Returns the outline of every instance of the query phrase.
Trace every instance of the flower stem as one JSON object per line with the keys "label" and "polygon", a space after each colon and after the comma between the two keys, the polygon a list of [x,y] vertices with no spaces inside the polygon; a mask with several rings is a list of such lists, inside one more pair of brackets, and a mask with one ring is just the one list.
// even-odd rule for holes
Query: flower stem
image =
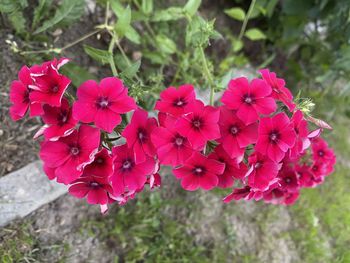
{"label": "flower stem", "polygon": [[116,66],[114,60],[113,52],[115,45],[117,39],[115,34],[113,34],[109,46],[108,51],[110,55],[109,58],[109,62],[111,70],[112,70],[113,76],[118,77],[118,72],[116,68]]}
{"label": "flower stem", "polygon": [[204,68],[204,73],[209,83],[210,87],[210,105],[214,105],[214,95],[215,91],[214,90],[214,82],[208,66],[208,63],[204,52],[203,47],[200,46],[199,49],[200,53]]}
{"label": "flower stem", "polygon": [[247,24],[252,13],[256,2],[256,0],[252,0],[246,16],[244,20],[239,34],[238,39],[241,40],[245,32]]}

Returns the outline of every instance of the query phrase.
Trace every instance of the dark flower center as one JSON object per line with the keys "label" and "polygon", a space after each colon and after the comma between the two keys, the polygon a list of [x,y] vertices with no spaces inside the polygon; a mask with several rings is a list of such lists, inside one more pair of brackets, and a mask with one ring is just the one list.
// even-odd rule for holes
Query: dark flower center
{"label": "dark flower center", "polygon": [[173,105],[176,107],[182,107],[186,105],[187,104],[186,102],[183,98],[179,98],[173,102]]}
{"label": "dark flower center", "polygon": [[122,169],[125,170],[131,170],[132,166],[133,166],[133,162],[129,159],[126,159],[122,164]]}
{"label": "dark flower center", "polygon": [[288,184],[292,182],[292,179],[289,177],[287,177],[283,180]]}
{"label": "dark flower center", "polygon": [[258,169],[262,167],[262,163],[260,162],[256,162],[254,166],[255,169]]}
{"label": "dark flower center", "polygon": [[202,126],[203,122],[201,118],[197,117],[194,117],[192,120],[192,127],[197,130],[199,130]]}
{"label": "dark flower center", "polygon": [[70,148],[70,153],[75,156],[79,154],[80,150],[78,147],[74,146]]}
{"label": "dark flower center", "polygon": [[96,102],[96,104],[97,108],[102,109],[104,109],[108,107],[110,103],[109,102],[107,97],[99,97]]}
{"label": "dark flower center", "polygon": [[57,118],[58,124],[62,126],[64,124],[68,121],[68,112],[64,110],[62,110],[59,114]]}
{"label": "dark flower center", "polygon": [[205,171],[205,168],[201,166],[196,166],[193,170],[193,174],[197,176],[201,176],[204,175]]}
{"label": "dark flower center", "polygon": [[100,184],[96,182],[90,182],[90,187],[96,189],[94,188],[99,188],[100,186]]}
{"label": "dark flower center", "polygon": [[143,143],[147,141],[148,137],[146,130],[142,128],[139,128],[138,131],[137,135],[140,142]]}
{"label": "dark flower center", "polygon": [[318,153],[319,156],[322,157],[326,154],[325,153],[323,150],[319,150]]}
{"label": "dark flower center", "polygon": [[59,91],[59,87],[57,85],[53,85],[55,86],[51,87],[51,92],[53,93],[57,93]]}
{"label": "dark flower center", "polygon": [[254,103],[255,99],[254,101],[254,97],[248,94],[247,94],[243,96],[243,102],[250,105]]}
{"label": "dark flower center", "polygon": [[185,138],[179,135],[177,135],[174,140],[174,144],[178,147],[182,146],[184,143]]}
{"label": "dark flower center", "polygon": [[29,103],[30,99],[29,101],[29,92],[31,92],[27,89],[24,94],[23,97],[23,101],[21,102],[25,103]]}
{"label": "dark flower center", "polygon": [[231,134],[235,135],[239,132],[239,128],[235,125],[233,125],[232,127],[231,125],[230,132]]}
{"label": "dark flower center", "polygon": [[278,131],[273,131],[271,132],[270,132],[269,136],[270,142],[275,143],[277,143],[280,137],[280,135]]}
{"label": "dark flower center", "polygon": [[96,163],[101,165],[102,164],[104,163],[104,159],[102,158],[97,158],[96,161]]}

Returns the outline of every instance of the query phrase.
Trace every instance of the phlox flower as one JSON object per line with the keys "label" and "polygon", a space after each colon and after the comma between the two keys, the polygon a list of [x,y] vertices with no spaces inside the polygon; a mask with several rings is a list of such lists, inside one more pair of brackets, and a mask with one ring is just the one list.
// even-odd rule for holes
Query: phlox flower
{"label": "phlox flower", "polygon": [[169,87],[160,93],[160,99],[156,102],[155,109],[161,111],[159,112],[168,113],[176,117],[183,115],[185,106],[195,101],[195,94],[193,86],[187,84],[177,87],[179,88],[173,87]]}
{"label": "phlox flower", "polygon": [[145,157],[145,161],[137,163],[135,159],[135,156],[132,148],[128,148],[126,144],[122,145],[113,147],[112,151],[113,155],[114,171],[113,175],[110,178],[114,191],[113,195],[117,197],[121,196],[128,192],[134,192],[139,189],[142,189],[144,185],[147,181],[147,176],[153,174],[156,169],[156,164],[153,158]]}
{"label": "phlox flower", "polygon": [[289,89],[285,87],[285,82],[282,78],[277,78],[276,73],[272,72],[271,72],[267,69],[262,69],[259,71],[262,77],[266,82],[272,89],[272,97],[283,102],[288,108],[291,112],[292,111],[294,110],[296,105],[293,102],[293,98],[292,94]]}
{"label": "phlox flower", "polygon": [[88,164],[84,169],[84,174],[87,174],[100,177],[108,177],[112,175],[113,173],[113,161],[112,157],[108,151],[107,149],[103,148],[98,152],[97,152],[92,163]]}
{"label": "phlox flower", "polygon": [[257,153],[253,153],[248,159],[248,161],[250,168],[245,176],[248,176],[248,185],[255,190],[263,191],[267,189],[272,184],[277,181],[276,177],[280,168],[279,164],[271,160],[267,156]]}
{"label": "phlox flower", "polygon": [[246,124],[250,124],[256,122],[259,118],[259,114],[270,114],[276,110],[276,104],[274,99],[270,97],[271,91],[271,87],[266,84],[266,82],[260,79],[254,79],[249,83],[248,79],[244,77],[240,77],[232,80],[229,82],[228,89],[224,93],[221,100],[223,104],[227,106],[227,108],[237,111],[237,117],[242,120]]}
{"label": "phlox flower", "polygon": [[208,140],[214,140],[220,138],[220,131],[218,123],[220,114],[219,110],[211,106],[204,106],[203,102],[197,100],[186,106],[185,111],[186,112],[183,116],[179,118],[175,126],[176,130],[178,130],[179,134],[187,138],[192,145],[194,149],[203,149]]}
{"label": "phlox flower", "polygon": [[225,164],[219,162],[213,159],[209,159],[209,158],[203,155],[198,152],[194,152],[192,156],[187,160],[183,166],[172,170],[176,178],[181,179],[181,184],[184,189],[190,191],[194,191],[200,188],[206,190],[210,190],[217,186],[219,180],[218,176],[224,172],[225,168]]}
{"label": "phlox flower", "polygon": [[46,103],[43,107],[44,114],[43,112],[42,118],[45,123],[48,127],[44,129],[43,133],[46,140],[50,140],[53,141],[57,140],[61,137],[66,136],[73,132],[75,125],[76,127],[77,121],[72,116],[71,108],[67,99],[63,98],[62,102],[60,107],[53,107],[47,104]]}
{"label": "phlox flower", "polygon": [[10,100],[12,104],[9,111],[11,116],[12,120],[16,121],[24,117],[29,108],[30,117],[41,115],[43,113],[42,109],[42,105],[39,103],[35,103],[31,101],[29,95],[32,90],[28,87],[33,84],[33,80],[30,74],[30,70],[27,66],[23,66],[20,70],[18,74],[18,80],[12,81],[10,89]]}
{"label": "phlox flower", "polygon": [[135,156],[135,162],[138,163],[144,162],[148,157],[152,157],[156,154],[156,150],[153,144],[151,139],[151,135],[154,129],[158,126],[156,118],[148,118],[148,113],[140,108],[134,112],[130,123],[126,127],[122,133],[122,134],[126,139],[128,147],[133,149]]}
{"label": "phlox flower", "polygon": [[245,175],[247,171],[247,166],[242,162],[239,163],[237,159],[235,158],[231,158],[226,152],[223,148],[222,145],[218,145],[214,150],[208,157],[208,158],[213,159],[225,164],[225,169],[223,173],[219,175],[218,176],[219,181],[217,186],[220,188],[228,188],[233,186],[235,179],[242,179]]}
{"label": "phlox flower", "polygon": [[89,123],[94,122],[97,127],[108,132],[112,132],[116,125],[120,124],[122,119],[120,115],[137,108],[134,99],[128,96],[128,91],[120,79],[113,77],[109,77],[101,80],[99,84],[93,80],[89,80],[85,82],[78,88],[77,95],[78,99],[73,106],[73,117],[76,119],[85,123]]}
{"label": "phlox flower", "polygon": [[253,198],[254,193],[251,188],[250,186],[245,186],[242,188],[237,188],[233,189],[232,193],[223,198],[223,202],[226,203],[228,203],[232,201],[232,200],[236,200],[237,201],[242,199],[249,200]]}
{"label": "phlox flower", "polygon": [[72,184],[69,188],[69,193],[74,196],[78,198],[82,198],[87,197],[87,204],[97,204],[104,205],[114,201],[108,196],[114,193],[111,185],[109,184],[107,176],[95,176],[88,174],[80,177],[76,180],[72,182]]}
{"label": "phlox flower", "polygon": [[296,139],[296,134],[294,129],[288,117],[285,113],[280,113],[271,118],[267,117],[260,120],[258,131],[259,136],[256,144],[255,149],[259,153],[267,155],[270,159],[276,162],[280,162],[284,158],[285,154],[288,150],[294,146]]}
{"label": "phlox flower", "polygon": [[85,125],[81,125],[78,130],[74,130],[71,134],[56,141],[46,141],[42,143],[40,151],[40,157],[44,162],[44,167],[46,166],[52,172],[54,168],[54,174],[53,178],[57,177],[57,182],[69,184],[78,178],[83,172],[83,168],[88,164],[92,162],[100,144],[100,132],[98,129]]}
{"label": "phlox flower", "polygon": [[58,72],[57,63],[50,62],[46,62],[41,66],[37,66],[40,68],[34,68],[31,76],[33,79],[33,84],[28,86],[32,90],[29,95],[30,101],[43,104],[48,104],[51,106],[59,107],[64,93],[68,87],[71,82],[69,78],[63,75]]}
{"label": "phlox flower", "polygon": [[310,145],[308,126],[307,122],[304,118],[303,113],[299,110],[298,110],[294,112],[294,113],[291,120],[291,123],[297,136],[296,139],[295,145],[290,149],[290,157],[293,159],[298,158]]}
{"label": "phlox flower", "polygon": [[177,166],[182,164],[193,154],[193,149],[187,138],[179,134],[179,133],[175,126],[176,119],[169,115],[165,119],[161,121],[163,127],[158,127],[154,129],[151,135],[151,138],[157,152],[157,154],[160,164],[167,165]]}
{"label": "phlox flower", "polygon": [[220,120],[219,122],[221,137],[218,141],[222,144],[225,150],[231,158],[243,156],[245,149],[245,147],[256,142],[258,137],[258,124],[254,123],[247,125],[239,119],[234,111],[228,109],[223,105],[220,109]]}

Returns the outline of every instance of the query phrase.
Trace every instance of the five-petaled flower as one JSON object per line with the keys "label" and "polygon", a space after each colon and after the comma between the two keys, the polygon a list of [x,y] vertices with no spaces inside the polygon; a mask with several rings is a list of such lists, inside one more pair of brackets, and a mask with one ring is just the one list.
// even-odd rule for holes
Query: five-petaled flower
{"label": "five-petaled flower", "polygon": [[76,119],[85,123],[89,123],[94,122],[97,127],[108,132],[112,132],[116,125],[120,124],[122,119],[120,115],[136,109],[136,105],[134,99],[128,96],[128,90],[118,78],[113,77],[109,77],[101,80],[100,84],[99,84],[93,80],[89,80],[85,82],[78,88],[77,95],[78,99],[73,106],[73,117]]}
{"label": "five-petaled flower", "polygon": [[203,155],[198,152],[194,152],[194,153],[185,163],[182,167],[173,169],[174,176],[181,180],[181,184],[184,189],[190,191],[194,191],[200,188],[206,190],[210,190],[217,186],[219,181],[218,176],[224,172],[225,168],[225,164],[209,158]]}
{"label": "five-petaled flower", "polygon": [[237,117],[242,120],[246,124],[250,124],[256,122],[259,118],[259,114],[270,114],[276,110],[276,104],[274,99],[270,97],[271,91],[271,87],[266,84],[266,82],[260,79],[254,79],[249,83],[248,79],[244,77],[239,77],[241,78],[234,79],[229,82],[228,89],[224,93],[221,100],[223,104],[227,106],[228,109],[237,110]]}

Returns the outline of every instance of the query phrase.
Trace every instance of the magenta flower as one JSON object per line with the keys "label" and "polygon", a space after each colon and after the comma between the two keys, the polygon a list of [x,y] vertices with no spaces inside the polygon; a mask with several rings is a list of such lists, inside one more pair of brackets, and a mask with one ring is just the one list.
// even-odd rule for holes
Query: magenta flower
{"label": "magenta flower", "polygon": [[72,183],[68,190],[70,194],[78,198],[83,198],[87,196],[87,204],[97,204],[104,205],[114,201],[108,196],[113,194],[113,190],[111,186],[108,181],[108,177],[104,176],[100,177],[101,176],[83,175]]}
{"label": "magenta flower", "polygon": [[232,200],[236,200],[237,201],[242,199],[249,200],[253,197],[253,193],[251,187],[247,186],[242,187],[244,188],[237,188],[233,189],[232,193],[223,198],[223,202],[226,203],[228,203],[232,201]]}
{"label": "magenta flower", "polygon": [[97,153],[96,154],[93,162],[87,165],[84,169],[84,174],[101,177],[108,177],[112,175],[113,173],[113,160],[107,149],[104,148]]}
{"label": "magenta flower", "polygon": [[123,114],[137,108],[134,99],[128,96],[128,90],[124,86],[121,80],[112,76],[101,80],[100,84],[99,84],[93,80],[89,80],[85,82],[78,88],[77,95],[78,99],[73,106],[73,117],[76,119],[86,123],[94,122],[97,127],[108,132],[112,132],[116,125],[120,124],[122,119],[119,114]]}
{"label": "magenta flower", "polygon": [[242,162],[238,163],[237,159],[230,158],[230,157],[223,148],[222,145],[218,145],[214,150],[208,157],[208,158],[216,160],[221,163],[225,163],[225,169],[223,173],[219,175],[218,176],[219,181],[217,186],[220,188],[228,188],[233,186],[235,178],[236,179],[242,179],[245,175],[247,171],[247,166]]}
{"label": "magenta flower", "polygon": [[210,190],[217,186],[219,180],[218,176],[224,172],[225,168],[225,164],[224,164],[212,159],[210,159],[203,155],[198,152],[194,152],[192,156],[185,162],[184,166],[173,170],[174,175],[179,179],[181,179],[181,184],[184,189],[190,191],[194,191],[200,188],[206,190]]}
{"label": "magenta flower", "polygon": [[259,114],[270,114],[276,110],[276,104],[273,98],[269,97],[271,93],[271,89],[266,83],[266,82],[260,79],[253,79],[250,84],[246,77],[241,77],[236,79],[231,80],[228,86],[228,88],[224,93],[222,97],[222,103],[226,105],[228,109],[237,110],[237,117],[242,120],[246,124],[250,124],[256,122],[259,118]]}
{"label": "magenta flower", "polygon": [[294,168],[284,167],[279,173],[278,175],[280,186],[283,190],[285,190],[289,192],[296,192],[299,190],[300,186],[299,181],[297,175],[297,173]]}
{"label": "magenta flower", "polygon": [[290,149],[290,156],[293,160],[294,159],[298,158],[310,145],[309,133],[308,128],[308,124],[306,120],[304,118],[303,113],[299,110],[298,110],[294,112],[294,113],[291,120],[291,124],[292,124],[297,137],[296,136],[296,141],[294,146]]}
{"label": "magenta flower", "polygon": [[63,75],[58,72],[58,68],[54,67],[56,66],[50,62],[43,65],[41,73],[32,73],[31,75],[34,81],[32,85],[29,85],[29,88],[33,90],[29,94],[30,101],[39,103],[44,104],[48,104],[51,106],[59,107],[61,105],[61,101],[64,93],[68,87],[71,81],[70,79]]}
{"label": "magenta flower", "polygon": [[133,149],[135,155],[135,159],[136,163],[144,162],[147,158],[147,156],[152,157],[156,154],[156,150],[151,140],[151,135],[154,129],[158,126],[157,122],[155,118],[148,118],[148,113],[140,108],[134,112],[130,123],[126,127],[122,133],[122,134],[126,139],[128,147]]}
{"label": "magenta flower", "polygon": [[164,165],[169,165],[176,166],[181,165],[192,155],[193,151],[192,146],[186,138],[179,134],[175,126],[176,119],[171,116],[168,116],[162,121],[163,127],[158,127],[153,130],[151,137],[153,143],[157,151],[158,158],[160,163]]}
{"label": "magenta flower", "polygon": [[114,159],[114,172],[110,179],[114,190],[114,196],[116,197],[120,196],[129,191],[133,192],[138,190],[142,188],[147,181],[147,176],[153,174],[156,168],[156,165],[154,159],[149,157],[146,157],[145,161],[136,163],[134,153],[132,148],[128,148],[126,144],[114,147],[112,151]]}
{"label": "magenta flower", "polygon": [[255,190],[263,191],[267,189],[272,184],[277,181],[276,177],[281,166],[275,162],[271,160],[265,156],[258,153],[253,153],[248,159],[249,164],[250,168],[246,175],[248,178],[248,185]]}
{"label": "magenta flower", "polygon": [[73,132],[75,126],[76,126],[77,122],[72,116],[71,108],[67,99],[63,98],[62,103],[60,107],[53,107],[47,104],[46,103],[43,107],[44,112],[42,116],[43,121],[49,126],[43,131],[46,140],[56,141],[60,138],[68,135]]}
{"label": "magenta flower", "polygon": [[243,156],[245,149],[245,147],[256,142],[258,137],[258,133],[257,132],[258,128],[258,124],[254,123],[246,125],[237,117],[235,112],[226,108],[224,105],[220,109],[220,119],[219,123],[221,135],[221,137],[218,141],[222,143],[223,147],[230,157],[233,158]]}
{"label": "magenta flower", "polygon": [[30,75],[30,70],[27,66],[23,66],[18,74],[18,80],[12,81],[10,89],[10,100],[12,104],[10,108],[10,115],[12,120],[16,121],[24,117],[29,108],[30,117],[41,115],[43,113],[41,104],[32,102],[29,97],[30,92],[33,91],[28,87],[34,83]]}
{"label": "magenta flower", "polygon": [[259,136],[255,148],[256,151],[266,155],[272,160],[276,162],[280,162],[284,158],[285,154],[288,150],[294,146],[296,139],[296,134],[292,125],[288,117],[285,113],[280,113],[271,118],[262,118],[259,125],[258,132]]}
{"label": "magenta flower", "polygon": [[294,110],[296,105],[293,102],[293,97],[289,89],[285,87],[285,82],[282,78],[277,78],[276,73],[272,72],[271,72],[267,69],[263,69],[259,71],[262,77],[266,82],[272,89],[272,97],[283,102],[288,108],[291,112],[292,111]]}
{"label": "magenta flower", "polygon": [[177,88],[173,87],[170,87],[164,90],[160,94],[160,100],[158,100],[155,106],[155,110],[159,110],[161,112],[168,113],[176,117],[181,116],[184,112],[184,108],[189,104],[195,101],[195,94],[193,86],[186,84],[188,85],[183,85]]}
{"label": "magenta flower", "polygon": [[55,177],[57,177],[57,182],[69,184],[78,178],[83,172],[83,168],[88,164],[92,162],[100,144],[100,131],[97,129],[86,125],[82,125],[71,134],[56,141],[47,141],[42,144],[40,152],[40,157],[48,168],[55,168]]}
{"label": "magenta flower", "polygon": [[214,140],[220,138],[220,131],[218,123],[220,114],[219,110],[211,106],[205,106],[201,101],[197,100],[187,106],[185,109],[186,114],[183,115],[177,122],[175,126],[178,131],[180,135],[187,138],[192,145],[195,150],[203,149],[208,140]]}

